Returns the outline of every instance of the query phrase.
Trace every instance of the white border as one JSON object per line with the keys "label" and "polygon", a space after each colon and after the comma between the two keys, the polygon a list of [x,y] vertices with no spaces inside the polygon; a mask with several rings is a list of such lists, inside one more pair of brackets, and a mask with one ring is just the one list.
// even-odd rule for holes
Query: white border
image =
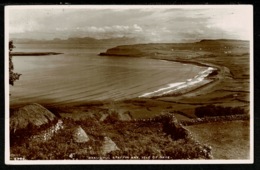
{"label": "white border", "polygon": [[[253,124],[254,116],[254,112],[253,108],[254,104],[253,88],[254,90],[253,73],[253,5],[40,5],[25,5],[23,6],[6,6],[5,9],[5,164],[12,165],[31,165],[54,164],[65,164],[63,165],[72,164],[131,164],[252,164],[254,161],[254,128]],[[9,10],[12,9],[51,9],[49,8],[58,9],[113,9],[117,8],[124,9],[139,9],[148,8],[152,9],[155,8],[159,8],[192,9],[207,9],[212,7],[217,8],[227,8],[246,9],[251,10],[251,16],[252,16],[250,25],[251,29],[250,46],[250,159],[246,160],[38,160],[10,160],[10,150],[9,127],[9,111],[10,107],[9,102],[9,65],[9,58],[8,60],[9,52],[8,46],[9,38]]]}
{"label": "white border", "polygon": [[5,65],[4,63],[5,67],[5,120],[4,118],[5,124],[5,162],[7,165],[9,161],[10,163],[10,142],[9,133],[10,135],[9,126],[9,120],[10,114],[9,116],[10,105],[9,100],[10,102],[9,95],[10,90],[9,87],[9,29],[8,31],[9,23],[8,25],[9,17],[8,8],[5,7]]}
{"label": "white border", "polygon": [[253,6],[251,5],[252,6],[248,6],[248,8],[251,8],[251,16],[252,16],[250,24],[251,29],[250,46],[250,159],[252,162],[253,164],[254,160],[254,53],[253,49],[254,45],[253,30],[253,16],[254,18],[253,11]]}

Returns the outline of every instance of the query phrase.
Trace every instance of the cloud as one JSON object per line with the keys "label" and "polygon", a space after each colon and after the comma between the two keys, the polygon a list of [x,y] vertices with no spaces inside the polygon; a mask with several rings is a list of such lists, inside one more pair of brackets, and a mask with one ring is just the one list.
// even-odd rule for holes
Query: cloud
{"label": "cloud", "polygon": [[143,30],[139,25],[135,24],[131,26],[124,25],[120,25],[106,26],[101,27],[91,26],[80,28],[79,28],[81,31],[92,32],[100,33],[105,32],[127,32],[125,33],[130,32],[142,32]]}
{"label": "cloud", "polygon": [[9,31],[12,33],[22,33],[38,30],[40,30],[40,27],[38,23],[32,20],[27,20],[29,21],[26,21],[22,24],[20,24],[14,27],[9,27]]}
{"label": "cloud", "polygon": [[95,38],[107,38],[124,36],[133,37],[138,37],[141,39],[154,42],[167,42],[180,41],[184,39],[217,38],[236,38],[249,39],[251,32],[252,10],[247,8],[234,6],[232,7],[220,7],[182,8],[177,8],[173,6],[167,6],[164,8],[144,6],[136,8],[131,8],[130,6],[119,8],[106,7],[92,8],[52,8],[36,9],[32,8],[28,9],[15,9],[9,10],[9,33],[23,34],[24,37],[38,34],[38,39],[51,38],[65,38],[75,36],[87,36]]}
{"label": "cloud", "polygon": [[[72,36],[74,36],[80,32],[81,35],[94,37],[95,38],[102,38],[103,35],[105,39],[106,38],[112,38],[112,36],[117,37],[127,36],[134,35],[134,34],[137,35],[142,33],[143,31],[142,27],[136,24],[132,25],[117,25],[98,27],[94,26],[78,27],[75,29],[67,29],[62,31],[73,33],[72,34]],[[60,29],[59,31],[61,31]]]}
{"label": "cloud", "polygon": [[248,8],[240,9],[238,8],[236,9],[222,10],[220,14],[218,11],[211,11],[216,15],[214,15],[206,26],[206,27],[211,28],[218,28],[222,30],[224,32],[242,39],[249,39],[250,35],[252,32],[252,26],[253,28],[252,21],[252,11]]}
{"label": "cloud", "polygon": [[102,38],[106,38],[121,37],[125,36],[130,37],[142,36],[143,32],[143,28],[140,26],[136,24],[132,25],[122,25],[102,26],[103,27],[91,26],[79,27],[71,28],[65,27],[59,28],[61,27],[54,28],[50,28],[47,30],[45,30],[45,33],[50,33],[55,35],[59,37],[60,38],[65,39],[71,37],[89,37],[101,39]]}
{"label": "cloud", "polygon": [[142,32],[143,30],[141,27],[136,24],[133,25],[134,31],[138,32]]}

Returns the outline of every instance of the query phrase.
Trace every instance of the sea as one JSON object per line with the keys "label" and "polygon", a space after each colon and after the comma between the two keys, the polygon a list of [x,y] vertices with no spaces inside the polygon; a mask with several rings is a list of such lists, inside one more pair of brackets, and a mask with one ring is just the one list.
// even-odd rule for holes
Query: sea
{"label": "sea", "polygon": [[109,48],[115,47],[120,44],[15,44],[14,52],[52,52],[63,53],[58,55],[38,56],[13,56],[14,72],[22,74],[19,80],[15,81],[14,86],[10,86],[10,105],[33,103],[53,104],[57,105],[61,104],[82,103],[93,101],[108,100],[114,101],[139,97],[151,97],[155,95],[165,94],[168,91],[178,87],[195,78],[200,74],[206,71],[209,68],[190,64],[145,58],[131,57],[103,56],[97,55],[101,52],[105,52]]}

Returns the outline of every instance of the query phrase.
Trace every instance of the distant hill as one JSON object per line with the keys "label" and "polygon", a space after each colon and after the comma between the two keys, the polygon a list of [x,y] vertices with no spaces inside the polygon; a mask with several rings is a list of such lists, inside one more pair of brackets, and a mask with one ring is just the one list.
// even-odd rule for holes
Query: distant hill
{"label": "distant hill", "polygon": [[136,57],[145,56],[149,56],[155,58],[159,58],[163,56],[165,57],[168,55],[171,59],[174,55],[176,57],[180,57],[184,58],[188,55],[193,56],[197,55],[202,52],[205,54],[210,54],[214,55],[219,54],[238,54],[236,53],[243,54],[241,51],[248,53],[249,47],[249,41],[242,40],[222,39],[204,39],[197,42],[191,43],[156,43],[142,44],[126,45],[122,45],[115,47],[109,49],[105,52],[100,53],[101,56],[138,56]]}
{"label": "distant hill", "polygon": [[39,40],[31,39],[17,38],[11,39],[15,42],[13,43],[24,44],[62,44],[90,44],[100,43],[98,44],[106,43],[131,44],[135,43],[138,41],[134,38],[123,37],[117,38],[99,39],[97,39],[89,37],[81,37],[83,38],[76,37],[72,37],[74,38],[70,38],[63,40],[64,39],[55,38],[52,40]]}
{"label": "distant hill", "polygon": [[198,42],[202,43],[205,42],[203,43],[208,42],[241,42],[245,41],[245,42],[248,40],[244,40],[230,39],[203,39]]}

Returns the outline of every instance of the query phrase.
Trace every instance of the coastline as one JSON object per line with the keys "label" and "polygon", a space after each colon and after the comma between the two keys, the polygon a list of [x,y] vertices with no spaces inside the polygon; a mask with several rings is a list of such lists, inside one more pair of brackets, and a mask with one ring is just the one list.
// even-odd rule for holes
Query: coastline
{"label": "coastline", "polygon": [[[173,62],[177,62],[183,64],[189,64],[193,65],[200,66],[207,68],[206,70],[210,68],[213,70],[203,77],[203,79],[198,82],[194,83],[192,83],[192,82],[194,78],[190,79],[192,81],[189,81],[189,79],[184,82],[175,82],[171,84],[168,84],[168,87],[165,87],[153,92],[148,92],[138,97],[139,98],[146,98],[157,99],[162,97],[175,96],[179,96],[190,93],[193,93],[199,89],[199,90],[203,90],[203,88],[209,85],[213,85],[225,78],[224,74],[225,75],[229,75],[230,71],[228,68],[210,63],[203,62],[199,61],[194,61],[178,59],[169,59],[152,57],[144,56],[140,55],[140,56],[128,54],[117,54],[101,53],[98,55],[103,56],[126,57],[139,57],[148,58],[165,61]],[[160,91],[163,91],[163,89],[169,89],[169,91],[165,93],[157,95],[150,95],[148,94],[156,93]],[[184,85],[185,84],[187,85],[184,87],[179,87]],[[174,84],[181,84],[176,86]],[[197,76],[200,74],[198,72]]]}
{"label": "coastline", "polygon": [[[179,93],[171,93],[150,98],[153,100],[171,103],[179,103],[176,107],[181,110],[190,110],[190,106],[184,103],[194,103],[194,105],[214,104],[215,103],[225,106],[229,106],[229,105],[242,107],[248,110],[250,101],[249,100],[250,91],[249,90],[249,68],[250,64],[249,45],[248,41],[233,40],[235,41],[211,40],[213,41],[202,41],[194,43],[182,44],[175,43],[171,44],[140,44],[119,46],[109,49],[105,52],[101,53],[102,56],[106,55],[109,56],[121,57],[121,56],[137,58],[138,57],[177,62],[185,64],[190,64],[210,68],[214,68],[214,70],[206,76],[204,78],[207,82],[195,85],[192,85]],[[142,100],[141,99],[133,99],[135,100]],[[192,110],[195,108],[191,106]],[[175,83],[181,83],[180,81]],[[172,84],[168,84],[169,87]]]}
{"label": "coastline", "polygon": [[[218,103],[220,102],[215,101],[218,95],[213,91],[222,91],[225,98],[224,93],[228,92],[233,93],[239,93],[248,90],[244,89],[243,90],[230,88],[225,90],[226,86],[230,86],[230,81],[238,81],[234,79],[234,72],[231,71],[229,67],[224,64],[228,63],[232,63],[233,58],[229,57],[233,55],[223,55],[222,51],[213,51],[212,54],[207,53],[207,56],[202,50],[202,55],[199,55],[201,51],[188,51],[184,49],[185,53],[182,53],[183,49],[179,50],[173,50],[174,46],[183,48],[190,48],[191,44],[139,44],[135,45],[130,45],[120,46],[109,49],[104,53],[99,53],[103,55],[114,56],[119,56],[129,57],[148,58],[158,60],[162,60],[172,62],[176,62],[184,64],[190,64],[207,68],[212,68],[212,70],[206,74],[208,75],[203,76],[203,80],[196,83],[189,82],[188,80],[185,82],[173,82],[173,84],[166,84],[166,90],[169,92],[154,96],[149,96],[148,98],[161,100],[169,102],[170,101],[176,103],[177,100],[179,103],[190,103],[188,102],[182,102],[178,101],[183,99],[187,97],[192,98],[197,98],[196,96],[204,95],[204,96],[210,93],[214,98],[210,99]],[[200,42],[192,44],[192,49],[194,49],[196,45],[200,45],[202,43]],[[217,42],[216,49],[224,45]],[[92,102],[90,101],[82,101],[81,105],[82,104]],[[239,86],[235,83],[231,82],[231,86]],[[243,77],[245,75],[244,70],[243,69],[241,73]],[[241,99],[236,99],[242,102],[247,100]],[[247,58],[247,53],[243,51],[242,55],[246,55]],[[49,103],[44,103],[46,104],[53,105],[50,100]],[[226,59],[222,57],[228,57],[228,61],[227,63]],[[144,96],[135,99],[145,98],[145,94]],[[123,101],[130,98],[125,99],[119,99]],[[240,70],[244,67],[238,67]],[[154,47],[159,47],[157,48],[154,51]],[[121,47],[125,50],[120,50]],[[241,79],[242,82],[247,82],[245,81]],[[177,87],[175,83],[179,84]],[[160,92],[160,89],[156,90]],[[153,93],[152,91],[147,93]],[[241,95],[233,94],[237,96]],[[231,97],[230,100],[234,100]],[[211,61],[210,59],[215,59]],[[242,61],[244,62],[244,58]],[[214,41],[210,42],[213,43]],[[184,87],[182,86],[187,85]]]}
{"label": "coastline", "polygon": [[172,96],[180,96],[186,94],[192,95],[192,93],[200,91],[199,93],[203,93],[207,90],[205,88],[210,85],[213,86],[218,84],[218,82],[219,82],[227,77],[231,77],[230,71],[229,68],[223,66],[217,65],[211,63],[207,63],[199,61],[191,61],[176,59],[163,59],[161,60],[177,62],[185,64],[190,64],[200,66],[202,66],[206,68],[212,68],[212,71],[207,74],[200,83],[192,84],[187,86],[183,89],[177,90],[176,93],[172,93],[166,94],[159,96],[155,96],[151,98],[157,99],[156,98]]}
{"label": "coastline", "polygon": [[[168,87],[159,89],[159,90],[153,92],[149,92],[144,94],[138,97],[161,98],[159,97],[172,96],[177,96],[192,92],[193,91],[200,88],[200,89],[205,86],[212,83],[218,79],[214,78],[208,78],[210,74],[214,71],[216,70],[211,67],[207,67],[209,68],[203,71],[204,72],[199,72],[194,78],[188,79],[185,81],[176,83],[168,84]],[[204,74],[202,73],[205,72]]]}

